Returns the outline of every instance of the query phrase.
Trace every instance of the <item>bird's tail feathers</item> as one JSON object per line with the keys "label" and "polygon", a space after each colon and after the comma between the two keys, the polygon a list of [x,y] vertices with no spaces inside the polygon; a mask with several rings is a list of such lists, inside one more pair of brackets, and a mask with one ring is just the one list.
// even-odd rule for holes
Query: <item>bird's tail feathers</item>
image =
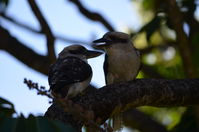
{"label": "bird's tail feathers", "polygon": [[113,116],[112,120],[112,124],[113,130],[115,132],[121,132],[123,127],[122,113],[120,113],[118,114],[114,116]]}
{"label": "bird's tail feathers", "polygon": [[122,106],[120,102],[119,105],[115,107],[115,108],[111,115],[112,119],[112,125],[114,132],[116,132],[114,131],[118,132],[122,131],[123,126],[123,122],[121,110]]}

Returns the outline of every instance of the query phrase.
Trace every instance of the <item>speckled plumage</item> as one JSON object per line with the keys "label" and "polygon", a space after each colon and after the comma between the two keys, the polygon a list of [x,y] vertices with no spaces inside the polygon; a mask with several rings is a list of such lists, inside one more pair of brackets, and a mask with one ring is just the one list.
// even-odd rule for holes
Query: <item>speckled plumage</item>
{"label": "speckled plumage", "polygon": [[49,74],[49,78],[48,80],[50,85],[50,89],[54,92],[57,93],[61,93],[63,97],[66,93],[67,93],[71,84],[78,83],[88,79],[89,78],[91,78],[92,74],[92,70],[90,66],[87,63],[76,57],[67,57],[63,59],[58,59],[50,68]]}
{"label": "speckled plumage", "polygon": [[50,86],[50,90],[54,93],[61,95],[63,97],[71,98],[81,93],[87,88],[90,83],[92,76],[92,70],[90,66],[87,62],[87,59],[98,56],[101,54],[100,52],[92,51],[87,50],[87,49],[80,45],[73,45],[65,48],[61,51],[58,58],[55,63],[50,66],[49,73],[48,81]]}

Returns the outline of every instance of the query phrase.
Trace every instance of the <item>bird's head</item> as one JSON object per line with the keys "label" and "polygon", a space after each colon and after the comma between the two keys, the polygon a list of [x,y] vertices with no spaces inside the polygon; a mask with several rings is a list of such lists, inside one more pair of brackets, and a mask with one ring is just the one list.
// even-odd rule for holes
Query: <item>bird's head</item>
{"label": "bird's head", "polygon": [[77,57],[84,60],[87,59],[96,57],[102,54],[101,52],[96,51],[88,50],[83,46],[75,44],[76,45],[73,45],[66,47],[60,52],[58,57],[61,59],[66,58],[64,57],[72,56]]}
{"label": "bird's head", "polygon": [[122,45],[131,44],[131,40],[129,35],[125,33],[121,32],[107,32],[103,37],[92,42],[94,43],[93,46],[94,48],[104,50],[111,48],[113,46],[118,45]]}

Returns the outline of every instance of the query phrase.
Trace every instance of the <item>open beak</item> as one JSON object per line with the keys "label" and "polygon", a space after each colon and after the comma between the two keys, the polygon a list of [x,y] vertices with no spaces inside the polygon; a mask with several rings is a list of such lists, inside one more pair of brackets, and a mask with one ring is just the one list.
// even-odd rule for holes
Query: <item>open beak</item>
{"label": "open beak", "polygon": [[99,38],[101,39],[98,39],[94,41],[93,42],[93,47],[97,49],[103,49],[105,47],[110,45],[111,41],[104,38]]}
{"label": "open beak", "polygon": [[87,59],[96,57],[101,55],[102,54],[104,53],[96,51],[87,50],[85,53]]}

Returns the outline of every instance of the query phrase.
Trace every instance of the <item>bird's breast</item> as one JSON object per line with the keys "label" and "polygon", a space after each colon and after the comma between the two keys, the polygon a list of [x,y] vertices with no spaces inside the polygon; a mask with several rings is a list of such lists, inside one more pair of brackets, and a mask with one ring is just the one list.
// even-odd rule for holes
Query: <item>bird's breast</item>
{"label": "bird's breast", "polygon": [[108,55],[108,72],[111,77],[112,75],[112,77],[114,81],[112,82],[117,82],[133,80],[136,76],[140,66],[140,57],[135,53],[137,52],[127,52],[119,51],[121,52],[115,51],[114,53],[114,50],[111,54],[113,55]]}

